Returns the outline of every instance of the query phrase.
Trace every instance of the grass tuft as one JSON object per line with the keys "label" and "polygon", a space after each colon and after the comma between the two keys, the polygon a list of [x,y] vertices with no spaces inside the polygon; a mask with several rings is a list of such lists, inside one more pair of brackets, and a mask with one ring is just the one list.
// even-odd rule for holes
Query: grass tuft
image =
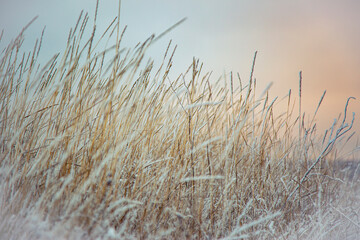
{"label": "grass tuft", "polygon": [[[351,134],[354,118],[347,120],[348,98],[342,120],[335,121],[325,134],[321,135],[316,132],[315,116],[325,94],[321,98],[312,121],[306,124],[301,107],[301,72],[300,79],[298,116],[294,116],[295,100],[288,91],[286,112],[276,115],[275,110],[278,99],[269,99],[268,87],[259,98],[255,97],[256,81],[253,77],[256,54],[248,83],[243,83],[238,73],[236,78],[231,74],[216,82],[211,79],[211,74],[202,72],[202,63],[195,58],[186,72],[173,79],[169,75],[176,46],[168,45],[162,64],[156,70],[152,61],[144,62],[146,50],[158,39],[183,21],[176,24],[157,37],[153,35],[133,49],[120,49],[120,43],[125,31],[120,32],[119,21],[114,20],[102,35],[100,41],[117,31],[117,45],[102,52],[95,52],[96,16],[90,40],[83,42],[84,32],[89,16],[81,14],[75,28],[70,31],[65,52],[55,55],[43,68],[36,64],[42,41],[37,42],[31,53],[20,55],[24,31],[1,52],[0,71],[0,193],[0,238],[33,239],[55,236],[76,239],[88,238],[121,239],[141,238],[206,239],[274,238],[283,239],[333,238],[359,236],[359,222],[355,215],[359,208],[359,195],[351,194],[344,200],[343,192],[358,192],[359,163],[354,165],[355,172],[351,179],[343,177],[336,156],[337,143]],[[23,227],[24,233],[15,226]],[[346,233],[338,232],[345,228]]]}

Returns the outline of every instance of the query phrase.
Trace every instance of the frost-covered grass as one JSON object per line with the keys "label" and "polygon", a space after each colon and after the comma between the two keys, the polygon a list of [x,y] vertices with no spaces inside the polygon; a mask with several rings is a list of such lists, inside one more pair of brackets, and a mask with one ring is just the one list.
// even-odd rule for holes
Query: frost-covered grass
{"label": "frost-covered grass", "polygon": [[[132,49],[121,49],[120,44],[123,34],[116,19],[101,37],[101,41],[112,35],[117,35],[117,45],[103,52],[95,52],[95,29],[90,39],[83,40],[83,33],[88,17],[84,16],[70,33],[65,51],[51,59],[45,67],[36,63],[42,41],[37,42],[32,53],[21,55],[23,32],[1,52],[0,71],[0,198],[0,239],[7,239],[148,239],[237,239],[242,238],[259,239],[357,239],[360,235],[359,168],[349,180],[337,166],[336,148],[339,141],[346,142],[350,136],[353,118],[347,116],[347,101],[341,118],[324,134],[317,132],[315,120],[307,122],[301,109],[301,94],[295,98],[291,92],[283,99],[268,99],[268,88],[259,96],[255,95],[256,82],[253,76],[256,55],[249,80],[244,82],[237,74],[231,73],[215,82],[209,73],[202,73],[202,63],[194,59],[187,71],[176,78],[170,77],[174,47],[168,46],[161,66],[156,70],[152,61],[144,62],[145,51],[158,37],[152,36]],[[287,107],[282,115],[274,112],[278,101],[287,101]]]}

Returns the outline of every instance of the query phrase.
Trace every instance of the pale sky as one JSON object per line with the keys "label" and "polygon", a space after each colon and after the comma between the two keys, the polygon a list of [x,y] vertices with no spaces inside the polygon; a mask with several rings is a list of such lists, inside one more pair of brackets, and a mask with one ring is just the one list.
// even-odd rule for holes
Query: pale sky
{"label": "pale sky", "polygon": [[[191,63],[194,56],[203,62],[207,71],[213,71],[214,81],[223,73],[238,72],[244,81],[248,81],[254,51],[258,51],[255,74],[260,92],[270,82],[274,83],[270,92],[274,96],[284,97],[291,87],[294,94],[298,91],[299,70],[303,71],[303,105],[306,112],[312,115],[323,92],[328,91],[317,118],[322,129],[329,127],[344,107],[348,96],[356,97],[357,101],[351,101],[349,111],[357,113],[356,132],[360,131],[360,0],[292,0],[260,0],[256,1],[246,0],[184,0],[180,1],[166,0],[123,0],[121,11],[121,26],[128,25],[123,45],[130,47],[150,36],[152,33],[159,34],[185,16],[189,19],[150,48],[148,55],[160,61],[170,39],[178,46],[174,61],[173,75],[177,75],[185,70]],[[0,0],[0,30],[4,28],[4,37],[0,44],[1,50],[10,39],[15,37],[32,18],[38,15],[38,19],[26,32],[26,41],[24,47],[31,50],[35,41],[41,34],[42,28],[46,25],[45,35],[40,56],[46,59],[65,48],[69,28],[74,26],[82,9],[90,14],[91,20],[88,26],[90,30],[97,0]],[[117,14],[118,0],[100,0],[97,28],[99,36]]]}

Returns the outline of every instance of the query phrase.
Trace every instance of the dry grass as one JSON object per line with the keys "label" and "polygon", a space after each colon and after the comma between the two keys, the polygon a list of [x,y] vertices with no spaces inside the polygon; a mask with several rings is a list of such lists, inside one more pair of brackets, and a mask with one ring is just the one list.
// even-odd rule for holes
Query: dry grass
{"label": "dry grass", "polygon": [[[66,49],[61,55],[55,55],[43,69],[37,66],[37,58],[42,42],[36,44],[32,53],[21,55],[22,32],[1,54],[0,71],[1,81],[0,92],[0,157],[1,215],[4,220],[0,221],[0,238],[57,238],[85,239],[89,238],[116,239],[146,238],[201,239],[277,238],[281,239],[344,236],[337,230],[347,226],[346,236],[359,236],[359,195],[354,194],[345,200],[340,189],[349,189],[353,192],[358,191],[358,179],[344,182],[334,170],[335,146],[339,140],[345,141],[353,124],[346,121],[347,103],[343,118],[332,125],[326,135],[317,134],[315,121],[306,123],[300,106],[298,115],[293,113],[295,99],[289,94],[283,101],[288,101],[288,109],[278,116],[273,112],[278,99],[268,99],[267,89],[259,98],[255,96],[256,81],[253,77],[255,60],[249,81],[245,85],[238,75],[231,74],[214,83],[208,73],[202,74],[202,65],[195,58],[186,72],[174,80],[169,77],[174,49],[169,43],[161,68],[153,70],[153,62],[144,63],[144,52],[157,39],[154,35],[131,50],[120,48],[122,34],[116,19],[101,37],[117,34],[117,44],[109,50],[96,54],[94,36],[96,27],[89,41],[81,41],[88,17],[84,15],[70,34]],[[106,54],[111,54],[111,62],[106,64]]]}

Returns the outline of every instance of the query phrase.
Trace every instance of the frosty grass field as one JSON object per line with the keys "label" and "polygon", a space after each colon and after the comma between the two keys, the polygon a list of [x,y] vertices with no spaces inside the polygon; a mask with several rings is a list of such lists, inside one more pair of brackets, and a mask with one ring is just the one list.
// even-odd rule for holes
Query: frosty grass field
{"label": "frosty grass field", "polygon": [[[202,63],[194,58],[187,71],[175,78],[169,75],[176,46],[164,46],[164,59],[159,68],[154,69],[154,62],[146,60],[145,51],[164,34],[154,35],[132,48],[122,48],[121,40],[126,31],[120,27],[118,17],[105,29],[97,29],[95,20],[91,37],[87,39],[84,34],[89,18],[88,14],[81,14],[76,25],[70,32],[65,50],[40,66],[37,59],[41,48],[41,37],[30,52],[25,52],[21,47],[26,28],[0,52],[0,239],[360,239],[360,220],[359,161],[341,162],[335,153],[352,135],[353,114],[348,112],[348,105],[353,99],[344,100],[344,110],[337,122],[329,121],[329,129],[324,133],[317,131],[315,114],[307,121],[301,109],[301,82],[306,80],[299,76],[299,89],[291,92],[284,98],[270,99],[266,88],[261,95],[255,95],[256,82],[253,76],[256,60],[255,52],[250,77],[245,80],[232,72],[217,79],[202,70]],[[94,51],[99,42],[111,37],[116,38],[116,45],[101,51]],[[278,102],[287,102],[287,108],[275,110]],[[324,95],[319,97],[318,109],[323,99]]]}

